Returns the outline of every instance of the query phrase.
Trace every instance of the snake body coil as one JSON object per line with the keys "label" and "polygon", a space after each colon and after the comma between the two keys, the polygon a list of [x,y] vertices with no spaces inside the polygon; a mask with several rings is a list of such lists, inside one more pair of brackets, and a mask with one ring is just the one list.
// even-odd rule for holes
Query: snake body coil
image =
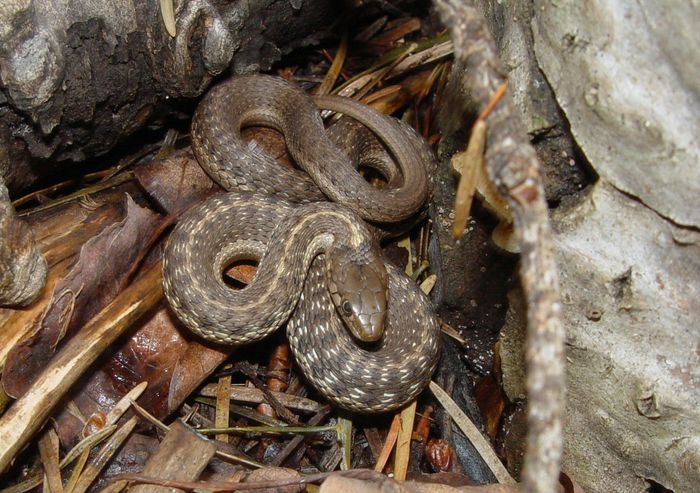
{"label": "snake body coil", "polygon": [[[192,125],[193,150],[200,164],[215,181],[234,193],[213,197],[183,216],[170,238],[164,257],[164,289],[169,302],[177,316],[195,333],[219,343],[241,344],[261,339],[286,322],[290,345],[305,375],[325,396],[346,409],[363,412],[391,410],[414,398],[425,387],[437,363],[440,342],[439,331],[430,303],[413,282],[383,260],[374,234],[360,218],[381,223],[404,221],[422,206],[430,190],[428,175],[435,163],[428,147],[412,129],[353,101],[331,97],[313,99],[283,80],[266,76],[236,77],[209,92],[197,110]],[[247,125],[270,126],[284,134],[289,152],[305,172],[282,167],[258,148],[245,143],[239,133]],[[242,259],[260,259],[254,280],[243,290],[234,290],[224,284],[221,273],[229,263]],[[368,129],[351,131],[342,123],[327,134],[320,119],[318,106],[338,111],[360,121]],[[389,189],[374,189],[355,171],[362,163],[376,168],[388,179]],[[377,135],[379,144],[362,144],[368,130]],[[393,159],[376,158],[377,146],[392,155]],[[327,197],[343,205],[319,202]]]}

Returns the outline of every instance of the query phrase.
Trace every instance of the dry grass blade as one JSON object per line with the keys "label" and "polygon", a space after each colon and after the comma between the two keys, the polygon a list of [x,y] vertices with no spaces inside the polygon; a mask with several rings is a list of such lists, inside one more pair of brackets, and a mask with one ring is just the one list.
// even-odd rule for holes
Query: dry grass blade
{"label": "dry grass blade", "polygon": [[326,95],[330,93],[336,82],[338,77],[341,73],[346,58],[348,47],[348,34],[346,29],[345,31],[335,56],[330,67],[323,80],[316,90],[316,94],[321,95]]}
{"label": "dry grass blade", "polygon": [[65,195],[60,198],[28,210],[21,211],[18,215],[23,216],[51,209],[58,206],[100,191],[115,187],[132,179],[133,177],[132,173],[128,171],[119,174],[105,181],[89,186],[70,194]]}
{"label": "dry grass blade", "polygon": [[478,170],[483,166],[484,153],[486,137],[486,123],[482,120],[478,120],[473,127],[469,142],[466,151],[455,154],[452,159],[452,165],[454,169],[459,169],[461,176],[457,190],[454,209],[455,213],[452,235],[455,240],[460,239],[465,230],[470,211],[474,193],[476,188]]}
{"label": "dry grass blade", "polygon": [[356,99],[361,100],[378,84],[384,80],[387,75],[417,49],[418,45],[417,43],[410,43],[398,57],[390,64],[386,67],[372,74],[370,78],[360,87],[358,87],[352,97]]}
{"label": "dry grass blade", "polygon": [[59,463],[59,439],[54,429],[50,427],[46,433],[42,437],[39,441],[39,451],[44,470],[44,488],[45,490],[48,482],[48,491],[51,493],[64,493]]}
{"label": "dry grass blade", "polygon": [[[333,93],[343,96],[352,97],[360,89],[364,87],[373,80],[378,77],[383,80],[387,80],[400,75],[415,68],[445,59],[451,55],[453,48],[451,42],[447,41],[423,51],[410,54],[404,57],[395,64],[388,71],[381,68],[363,72],[350,79],[334,90]],[[420,49],[420,43],[417,43]]]}
{"label": "dry grass blade", "polygon": [[431,381],[429,386],[431,391],[449,414],[477,451],[492,472],[499,483],[510,484],[515,484],[515,482],[498,458],[489,443],[466,415],[445,391],[436,383]]}
{"label": "dry grass blade", "polygon": [[341,470],[348,470],[352,467],[351,462],[352,434],[353,425],[351,420],[339,416],[337,425],[338,439],[341,445],[342,458],[340,464]]}
{"label": "dry grass blade", "polygon": [[75,335],[55,357],[50,365],[40,375],[32,386],[0,419],[0,471],[6,470],[16,454],[42,425],[48,417],[53,409],[70,387],[97,358],[126,330],[139,318],[158,303],[163,297],[161,267],[159,262],[153,266],[132,284],[119,294],[116,299],[96,315],[80,332]]}
{"label": "dry grass blade", "polygon": [[[304,439],[304,436],[298,435],[290,440],[287,444],[277,455],[273,460],[268,463],[269,466],[277,467],[281,466],[286,459],[300,445]],[[329,414],[331,410],[330,406],[326,405],[320,411],[310,418],[307,424],[313,426],[319,424]]]}
{"label": "dry grass blade", "polygon": [[466,341],[457,330],[445,322],[441,321],[440,324],[442,332],[455,340],[461,344],[466,346]]}
{"label": "dry grass blade", "polygon": [[400,414],[400,422],[401,424],[397,438],[396,449],[394,460],[394,477],[398,480],[406,480],[409,463],[411,447],[411,440],[413,432],[413,427],[416,411],[416,401],[413,401],[410,405],[403,409]]}
{"label": "dry grass blade", "polygon": [[161,430],[165,432],[169,431],[169,427],[159,420],[145,409],[136,403],[132,401],[132,405],[135,412]]}
{"label": "dry grass blade", "polygon": [[119,429],[114,434],[102,448],[96,456],[93,462],[86,467],[81,475],[71,493],[85,493],[100,472],[109,460],[118,450],[134,429],[137,423],[137,418],[133,417]]}
{"label": "dry grass blade", "polygon": [[[369,68],[357,74],[333,91],[334,94],[348,96],[347,90],[351,94],[356,92],[357,82],[363,79],[365,80],[379,70],[394,62],[405,53],[405,47],[401,46],[388,52]],[[408,57],[403,63],[396,66],[396,71],[400,73],[399,67],[408,64],[409,58],[414,61],[418,58],[433,61],[435,53],[436,46],[443,46],[450,44],[450,49],[448,54],[441,53],[438,59],[449,55],[451,52],[451,42],[448,35],[445,33],[433,38],[424,39],[417,42],[416,52],[412,57]],[[426,54],[423,52],[432,52],[431,56],[425,58],[420,56]],[[436,50],[439,52],[445,51],[443,50]],[[364,86],[363,82],[360,86]]]}
{"label": "dry grass blade", "polygon": [[266,467],[266,465],[247,458],[226,452],[222,450],[217,449],[216,456],[226,460],[232,462],[240,463],[253,468],[262,468]]}
{"label": "dry grass blade", "polygon": [[420,30],[421,26],[421,20],[418,18],[412,17],[395,28],[381,35],[369,40],[369,43],[375,45],[381,45],[388,46],[403,38],[408,34]]}
{"label": "dry grass blade", "polygon": [[[240,406],[235,404],[229,403],[229,410],[230,412],[267,426],[282,426],[286,424],[284,421],[268,416],[244,406]],[[196,402],[210,406],[216,406],[216,401],[209,398],[199,397],[194,400]]]}
{"label": "dry grass blade", "polygon": [[401,419],[399,414],[395,414],[385,441],[374,468],[374,471],[380,473],[382,472],[395,445],[401,425]]}
{"label": "dry grass blade", "polygon": [[128,481],[118,481],[108,485],[99,492],[102,493],[119,493],[125,489],[129,485]]}
{"label": "dry grass blade", "polygon": [[[77,483],[80,478],[90,456],[90,449],[85,449],[80,455],[72,471],[69,479],[65,489],[66,493],[72,493]],[[116,430],[117,426],[115,424],[114,429]]]}
{"label": "dry grass blade", "polygon": [[114,425],[132,405],[133,401],[137,400],[146,389],[149,383],[145,381],[137,385],[120,399],[110,411],[107,415],[106,422],[106,426]]}
{"label": "dry grass blade", "polygon": [[95,446],[107,438],[117,429],[117,424],[108,426],[89,436],[83,439],[68,452],[60,463],[60,467],[63,468],[72,463],[75,459],[86,451],[90,451]]}

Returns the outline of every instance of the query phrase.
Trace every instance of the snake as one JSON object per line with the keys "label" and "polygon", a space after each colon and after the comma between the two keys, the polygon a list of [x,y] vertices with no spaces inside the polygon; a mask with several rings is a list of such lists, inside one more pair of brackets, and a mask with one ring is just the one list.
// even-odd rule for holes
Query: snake
{"label": "snake", "polygon": [[[305,377],[323,396],[345,410],[360,412],[382,412],[395,409],[414,399],[426,385],[437,364],[440,348],[440,331],[429,300],[410,279],[384,259],[377,239],[381,236],[370,223],[383,224],[407,220],[420,209],[430,192],[429,172],[434,164],[431,151],[413,129],[360,103],[345,98],[325,96],[313,98],[281,78],[259,75],[237,76],[211,90],[198,107],[192,122],[192,149],[201,167],[218,183],[231,193],[216,195],[184,214],[168,239],[163,260],[164,292],[175,315],[194,333],[216,343],[242,345],[260,340],[285,325],[293,354]],[[254,125],[271,127],[283,134],[289,152],[301,169],[283,168],[261,149],[242,140],[241,128]],[[255,276],[244,289],[235,290],[225,284],[222,273],[230,263],[242,259],[259,261]],[[378,169],[388,182],[386,189],[373,188],[356,170],[363,164]],[[335,131],[324,129],[321,108],[344,114]],[[377,149],[393,159],[377,157]],[[348,117],[360,123],[352,124],[342,123]],[[367,140],[367,131],[377,137]]]}

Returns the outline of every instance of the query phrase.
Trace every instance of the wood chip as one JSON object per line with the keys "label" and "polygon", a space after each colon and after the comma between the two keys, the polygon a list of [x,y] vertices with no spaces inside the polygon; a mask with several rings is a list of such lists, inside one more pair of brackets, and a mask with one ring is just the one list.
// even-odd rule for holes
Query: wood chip
{"label": "wood chip", "polygon": [[[169,430],[157,450],[149,458],[143,470],[142,475],[156,478],[186,481],[192,481],[197,479],[214,455],[217,448],[212,441],[205,439],[190,429],[178,419],[170,425]],[[131,493],[162,493],[173,490],[153,485],[140,485],[130,488]]]}

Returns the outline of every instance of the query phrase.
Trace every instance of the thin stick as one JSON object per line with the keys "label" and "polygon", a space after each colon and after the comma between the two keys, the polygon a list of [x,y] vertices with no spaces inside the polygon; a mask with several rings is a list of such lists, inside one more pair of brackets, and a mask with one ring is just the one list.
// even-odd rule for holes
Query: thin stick
{"label": "thin stick", "polygon": [[401,425],[400,415],[396,414],[394,417],[385,441],[376,464],[375,463],[374,471],[380,473],[382,472],[395,445]]}
{"label": "thin stick", "polygon": [[197,430],[201,434],[207,435],[225,433],[250,433],[273,434],[291,434],[318,433],[330,431],[336,431],[336,425],[327,425],[323,426],[256,426],[238,427],[216,428],[205,428]]}
{"label": "thin stick", "polygon": [[496,478],[499,483],[511,484],[515,484],[514,480],[500,461],[496,455],[491,445],[483,436],[466,415],[444,390],[432,380],[429,385],[430,389],[438,400],[449,414],[477,451]]}
{"label": "thin stick", "polygon": [[[542,493],[555,491],[557,487],[563,446],[562,431],[565,397],[564,330],[561,321],[561,307],[557,268],[555,263],[552,236],[537,155],[519,119],[519,113],[510,98],[504,98],[500,104],[495,105],[488,116],[486,163],[489,177],[507,201],[513,216],[521,251],[520,276],[527,304],[526,360],[528,401],[528,430],[523,472],[524,489],[529,492]],[[468,94],[472,101],[485,108],[505,82],[504,70],[498,56],[496,45],[483,17],[472,0],[435,0],[435,6],[453,39],[455,56],[462,70],[461,93]]]}

